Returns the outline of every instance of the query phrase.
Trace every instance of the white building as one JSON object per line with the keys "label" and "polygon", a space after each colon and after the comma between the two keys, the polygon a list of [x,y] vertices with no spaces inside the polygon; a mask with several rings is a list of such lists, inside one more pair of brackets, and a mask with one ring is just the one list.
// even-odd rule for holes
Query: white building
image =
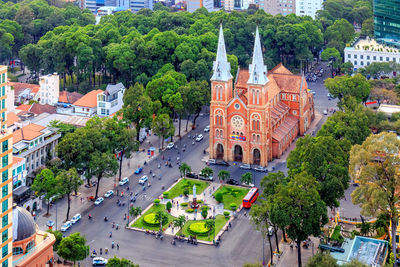
{"label": "white building", "polygon": [[210,12],[214,11],[214,0],[188,0],[186,1],[187,7],[187,11],[189,12],[193,12],[200,8],[204,7],[205,8]]}
{"label": "white building", "polygon": [[125,90],[126,89],[122,83],[119,83],[115,85],[108,84],[105,91],[97,95],[97,114],[100,116],[108,116],[113,114],[122,108],[123,104],[123,97]]}
{"label": "white building", "polygon": [[259,8],[264,10],[265,12],[275,16],[276,15],[280,14],[285,16],[287,15],[296,13],[296,0],[259,0]]}
{"label": "white building", "polygon": [[58,101],[59,97],[59,75],[56,73],[53,74],[49,74],[45,76],[41,76],[39,80],[39,84],[40,86],[38,94],[36,96],[36,100],[38,100],[40,104],[43,104],[56,105]]}
{"label": "white building", "polygon": [[299,16],[311,16],[314,20],[317,11],[323,9],[323,5],[321,4],[325,1],[321,0],[296,0],[296,15]]}
{"label": "white building", "polygon": [[352,47],[346,47],[344,50],[344,62],[351,62],[353,65],[355,70],[362,68],[369,65],[374,62],[393,62],[400,63],[400,50],[395,48],[386,46],[382,44],[378,43],[373,39],[368,38],[366,39],[360,39],[356,41]]}
{"label": "white building", "polygon": [[103,91],[99,89],[100,90],[93,90],[88,93],[75,102],[74,102],[72,106],[73,108],[73,112],[75,115],[84,116],[89,116],[89,117],[97,113],[97,95],[103,93]]}
{"label": "white building", "polygon": [[15,91],[7,82],[6,87],[6,93],[7,97],[5,101],[7,102],[5,104],[7,109],[7,113],[10,112],[14,112],[16,107],[15,106]]}

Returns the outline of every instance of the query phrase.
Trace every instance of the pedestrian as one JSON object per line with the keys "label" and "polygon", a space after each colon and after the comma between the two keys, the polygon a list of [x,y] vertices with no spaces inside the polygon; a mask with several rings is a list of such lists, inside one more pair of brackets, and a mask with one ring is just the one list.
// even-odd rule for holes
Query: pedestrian
{"label": "pedestrian", "polygon": [[128,168],[130,168],[130,161],[128,161]]}
{"label": "pedestrian", "polygon": [[117,197],[119,194],[119,190],[117,188]]}
{"label": "pedestrian", "polygon": [[117,250],[119,250],[119,244],[117,242]]}

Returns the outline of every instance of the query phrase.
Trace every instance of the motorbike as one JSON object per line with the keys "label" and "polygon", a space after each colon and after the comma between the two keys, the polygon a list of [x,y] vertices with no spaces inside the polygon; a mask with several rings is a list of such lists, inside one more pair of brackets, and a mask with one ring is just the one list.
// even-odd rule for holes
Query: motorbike
{"label": "motorbike", "polygon": [[112,232],[110,232],[109,237],[112,238]]}
{"label": "motorbike", "polygon": [[158,179],[161,180],[161,174]]}
{"label": "motorbike", "polygon": [[158,167],[159,170],[161,168],[161,164],[159,162]]}
{"label": "motorbike", "polygon": [[154,172],[152,175],[152,176],[154,179],[156,175],[155,174]]}
{"label": "motorbike", "polygon": [[148,187],[152,186],[151,185],[150,181],[149,183],[148,181]]}
{"label": "motorbike", "polygon": [[106,217],[104,217],[104,221],[107,222],[108,220],[108,218]]}
{"label": "motorbike", "polygon": [[171,242],[172,245],[176,245],[176,242],[174,238]]}
{"label": "motorbike", "polygon": [[117,231],[119,229],[119,225],[117,223],[116,228]]}
{"label": "motorbike", "polygon": [[90,220],[92,220],[92,217],[89,213],[88,218]]}
{"label": "motorbike", "polygon": [[112,245],[112,249],[114,249],[115,244],[113,240]]}
{"label": "motorbike", "polygon": [[193,140],[192,145],[195,145],[195,142]]}

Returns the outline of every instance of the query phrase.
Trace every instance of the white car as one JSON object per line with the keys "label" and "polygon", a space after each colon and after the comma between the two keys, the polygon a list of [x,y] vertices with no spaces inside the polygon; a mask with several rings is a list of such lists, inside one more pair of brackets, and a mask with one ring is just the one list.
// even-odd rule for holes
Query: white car
{"label": "white car", "polygon": [[106,266],[108,261],[107,259],[100,257],[95,257],[94,259],[93,257],[92,265],[95,266]]}
{"label": "white car", "polygon": [[253,170],[263,172],[268,172],[267,168],[266,167],[258,166],[253,168],[255,169]]}
{"label": "white car", "polygon": [[204,128],[204,132],[209,132],[210,130],[210,126],[209,125]]}
{"label": "white car", "polygon": [[125,177],[122,179],[121,180],[119,183],[120,186],[122,186],[129,182],[129,181],[128,177]]}
{"label": "white car", "polygon": [[241,164],[239,168],[242,169],[250,170],[251,168],[250,164],[243,164],[242,166]]}
{"label": "white car", "polygon": [[203,139],[203,135],[201,134],[199,134],[195,140],[198,142],[199,142]]}
{"label": "white car", "polygon": [[104,198],[103,197],[99,197],[99,199],[98,197],[94,203],[96,205],[100,205],[104,200]]}
{"label": "white car", "polygon": [[143,185],[148,181],[148,177],[146,176],[144,176],[139,179],[139,184]]}
{"label": "white car", "polygon": [[214,159],[210,159],[206,162],[211,165],[212,163],[212,165],[216,164],[216,160]]}
{"label": "white car", "polygon": [[256,186],[252,183],[242,183],[243,186],[249,187],[253,187]]}
{"label": "white car", "polygon": [[325,109],[323,112],[324,115],[327,115],[328,114],[328,110]]}
{"label": "white car", "polygon": [[74,224],[80,220],[81,219],[81,215],[78,213],[79,214],[75,214],[72,218],[71,220],[72,224]]}
{"label": "white car", "polygon": [[105,198],[107,198],[113,195],[114,194],[113,190],[108,190],[104,195]]}
{"label": "white car", "polygon": [[170,143],[167,145],[167,149],[172,149],[174,147],[174,143],[170,142],[172,143]]}
{"label": "white car", "polygon": [[64,232],[68,230],[72,225],[71,221],[66,221],[68,222],[65,222],[61,228],[61,231]]}

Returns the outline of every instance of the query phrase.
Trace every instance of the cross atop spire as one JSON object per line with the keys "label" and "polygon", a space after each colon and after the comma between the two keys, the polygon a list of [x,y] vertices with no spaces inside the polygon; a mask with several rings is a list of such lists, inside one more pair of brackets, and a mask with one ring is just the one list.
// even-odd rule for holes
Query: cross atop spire
{"label": "cross atop spire", "polygon": [[222,24],[220,26],[219,35],[218,46],[217,50],[216,59],[213,63],[213,74],[210,80],[227,81],[233,78],[230,72],[231,68],[230,64],[227,59],[227,56],[225,46]]}
{"label": "cross atop spire", "polygon": [[267,83],[268,82],[267,73],[267,67],[264,63],[263,58],[259,33],[258,27],[257,25],[256,31],[252,62],[249,66],[249,75],[250,73],[249,79],[247,83],[252,84],[256,84],[263,85]]}

